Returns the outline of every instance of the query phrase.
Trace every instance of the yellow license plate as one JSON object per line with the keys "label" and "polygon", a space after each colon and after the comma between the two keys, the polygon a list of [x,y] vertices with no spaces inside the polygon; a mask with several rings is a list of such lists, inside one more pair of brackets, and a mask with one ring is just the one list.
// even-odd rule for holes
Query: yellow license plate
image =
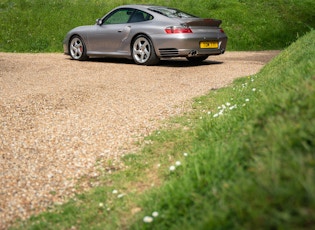
{"label": "yellow license plate", "polygon": [[209,42],[200,42],[200,48],[209,49],[218,48],[218,42],[216,41],[211,41]]}

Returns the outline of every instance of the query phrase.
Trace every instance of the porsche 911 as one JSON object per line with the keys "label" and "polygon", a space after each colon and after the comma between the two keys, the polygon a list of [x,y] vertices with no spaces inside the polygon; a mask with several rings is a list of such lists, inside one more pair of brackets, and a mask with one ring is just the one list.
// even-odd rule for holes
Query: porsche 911
{"label": "porsche 911", "polygon": [[211,55],[219,55],[225,53],[227,42],[227,37],[224,31],[220,26],[223,21],[211,18],[200,18],[177,9],[162,6],[146,5],[124,5],[114,9],[100,19],[97,19],[95,25],[83,26],[77,27],[68,32],[63,42],[64,53],[71,56],[71,59],[81,61],[96,57],[113,57],[133,59],[136,64],[145,65],[156,65],[162,59],[178,57],[186,57],[188,61],[198,63],[204,61]]}

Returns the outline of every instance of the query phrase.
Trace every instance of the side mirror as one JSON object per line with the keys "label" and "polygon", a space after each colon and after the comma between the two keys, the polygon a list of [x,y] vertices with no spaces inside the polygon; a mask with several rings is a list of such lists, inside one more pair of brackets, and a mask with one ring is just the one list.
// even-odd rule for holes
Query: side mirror
{"label": "side mirror", "polygon": [[96,19],[96,24],[98,25],[102,25],[102,19]]}

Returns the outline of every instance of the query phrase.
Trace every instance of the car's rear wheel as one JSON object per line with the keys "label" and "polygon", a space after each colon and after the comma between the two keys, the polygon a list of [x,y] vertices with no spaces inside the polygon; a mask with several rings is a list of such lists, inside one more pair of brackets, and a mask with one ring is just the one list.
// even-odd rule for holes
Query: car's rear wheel
{"label": "car's rear wheel", "polygon": [[71,38],[69,46],[69,52],[71,56],[74,60],[81,60],[79,61],[87,60],[88,58],[88,56],[86,54],[86,48],[85,44],[83,40],[80,36],[76,35]]}
{"label": "car's rear wheel", "polygon": [[135,62],[135,63],[145,65],[154,65],[158,63],[159,62],[159,58],[157,56],[155,52],[154,47],[150,39],[143,35],[138,35],[134,40],[132,44],[132,57]]}
{"label": "car's rear wheel", "polygon": [[202,62],[208,58],[210,56],[206,55],[203,55],[201,56],[187,57],[187,60],[191,62],[192,63],[193,63],[197,64]]}

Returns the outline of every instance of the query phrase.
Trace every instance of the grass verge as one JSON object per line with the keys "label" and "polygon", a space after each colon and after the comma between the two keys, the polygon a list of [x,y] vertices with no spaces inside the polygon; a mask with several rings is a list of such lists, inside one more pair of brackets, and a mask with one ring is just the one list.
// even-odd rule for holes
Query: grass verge
{"label": "grass verge", "polygon": [[[261,50],[282,49],[286,47],[306,32],[315,27],[315,2],[311,0],[267,0],[263,1],[257,0],[228,0],[224,1],[216,0],[209,1],[205,0],[194,1],[190,0],[151,0],[150,3],[160,5],[164,5],[178,8],[204,18],[218,18],[223,20],[222,26],[229,37],[228,50]],[[55,0],[51,1],[37,0],[2,0],[0,3],[0,51],[9,52],[62,52],[62,42],[67,32],[74,27],[84,25],[91,25],[95,23],[95,19],[101,17],[114,7],[124,4],[146,4],[149,2],[142,0],[110,0],[106,1],[92,0],[87,1],[69,0]]]}
{"label": "grass verge", "polygon": [[109,175],[105,173],[101,179],[100,186],[87,193],[80,194],[65,204],[51,208],[47,211],[24,222],[17,222],[11,229],[311,229],[315,227],[315,44],[315,31],[311,31],[284,51],[262,69],[260,73],[236,80],[231,86],[210,92],[206,95],[196,99],[193,105],[194,111],[169,121],[170,129],[160,130],[146,138],[141,152],[128,154],[123,159],[126,165],[125,170]]}

